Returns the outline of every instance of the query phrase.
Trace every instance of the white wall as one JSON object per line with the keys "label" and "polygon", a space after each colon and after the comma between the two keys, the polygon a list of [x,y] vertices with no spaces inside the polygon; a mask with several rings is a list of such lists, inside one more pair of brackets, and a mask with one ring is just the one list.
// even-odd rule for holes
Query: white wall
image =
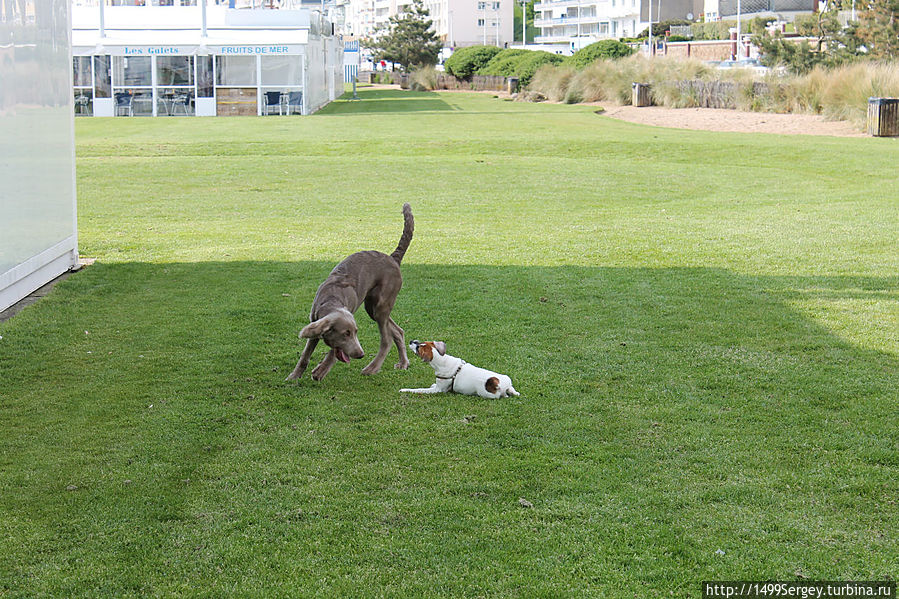
{"label": "white wall", "polygon": [[69,13],[69,0],[23,0],[14,2],[0,2],[0,311],[77,264],[77,247],[74,174],[74,131]]}

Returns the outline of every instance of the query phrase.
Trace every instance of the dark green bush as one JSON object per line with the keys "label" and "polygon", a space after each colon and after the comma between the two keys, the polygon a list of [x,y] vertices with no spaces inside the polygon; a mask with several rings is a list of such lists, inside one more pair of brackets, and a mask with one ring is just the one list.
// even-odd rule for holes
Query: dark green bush
{"label": "dark green bush", "polygon": [[571,56],[565,59],[565,63],[577,69],[581,69],[591,64],[599,59],[619,58],[631,55],[634,51],[631,47],[619,41],[609,39],[599,41],[591,44],[581,49]]}
{"label": "dark green bush", "polygon": [[519,49],[506,49],[498,53],[478,74],[511,77],[518,77],[520,86],[525,88],[539,67],[545,64],[560,64],[565,59],[561,56],[544,51],[535,51]]}
{"label": "dark green bush", "polygon": [[481,46],[471,46],[458,49],[445,61],[444,68],[447,73],[461,79],[468,79],[474,74],[484,67],[490,60],[500,52],[500,49],[494,46]]}

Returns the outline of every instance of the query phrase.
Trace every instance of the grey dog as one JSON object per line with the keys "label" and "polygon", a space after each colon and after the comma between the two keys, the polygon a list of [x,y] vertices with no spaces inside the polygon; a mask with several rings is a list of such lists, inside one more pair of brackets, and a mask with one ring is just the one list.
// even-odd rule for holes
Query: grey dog
{"label": "grey dog", "polygon": [[391,339],[396,345],[400,360],[394,367],[405,370],[409,366],[404,339],[404,332],[392,319],[390,315],[402,285],[400,266],[403,257],[412,239],[414,222],[410,205],[403,204],[404,228],[396,249],[389,255],[376,251],[363,251],[352,254],[337,265],[318,289],[312,305],[309,324],[301,330],[300,337],[308,340],[296,366],[286,380],[294,380],[302,376],[319,341],[323,340],[331,349],[325,357],[312,371],[312,378],[317,381],[325,378],[337,359],[346,363],[365,356],[357,336],[357,327],[353,314],[363,302],[368,315],[378,324],[380,335],[379,351],[373,360],[362,370],[362,374],[369,375],[379,372],[390,348]]}

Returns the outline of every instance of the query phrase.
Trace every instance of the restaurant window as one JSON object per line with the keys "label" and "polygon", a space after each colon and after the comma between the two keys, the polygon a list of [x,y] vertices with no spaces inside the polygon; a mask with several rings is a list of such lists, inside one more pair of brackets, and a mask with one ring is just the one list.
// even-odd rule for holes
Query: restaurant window
{"label": "restaurant window", "polygon": [[195,112],[194,70],[193,57],[187,56],[161,56],[156,58],[157,96],[157,116],[192,116]]}
{"label": "restaurant window", "polygon": [[108,98],[112,97],[111,84],[111,57],[107,55],[99,55],[93,57],[95,81],[95,98]]}
{"label": "restaurant window", "polygon": [[210,54],[209,56],[198,56],[196,60],[197,62],[197,97],[208,98],[213,97],[213,58]]}
{"label": "restaurant window", "polygon": [[162,86],[193,86],[194,82],[193,63],[193,58],[189,56],[167,56],[165,57],[157,57],[157,85]]}
{"label": "restaurant window", "polygon": [[262,96],[264,101],[263,114],[301,114],[303,101],[302,87],[302,71],[303,57],[299,55],[283,55],[279,56],[261,56],[261,74]]}
{"label": "restaurant window", "polygon": [[261,56],[262,78],[262,86],[297,86],[301,85],[301,55],[287,55],[283,56]]}
{"label": "restaurant window", "polygon": [[113,82],[114,86],[126,86],[147,87],[151,87],[151,57],[147,56],[129,57],[116,56],[113,60]]}
{"label": "restaurant window", "polygon": [[87,56],[74,56],[73,61],[74,111],[76,115],[89,116],[93,114],[93,82],[91,61],[91,57]]}
{"label": "restaurant window", "polygon": [[115,101],[115,116],[153,116],[152,72],[151,57],[145,56],[132,57],[114,56],[112,63],[112,72],[113,94]]}
{"label": "restaurant window", "polygon": [[216,59],[216,84],[219,86],[231,87],[256,86],[256,56],[218,56]]}

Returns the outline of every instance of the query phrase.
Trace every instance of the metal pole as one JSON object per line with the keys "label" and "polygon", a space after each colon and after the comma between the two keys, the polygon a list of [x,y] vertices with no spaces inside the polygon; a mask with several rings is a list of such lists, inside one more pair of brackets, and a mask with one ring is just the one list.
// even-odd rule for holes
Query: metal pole
{"label": "metal pole", "polygon": [[741,4],[740,0],[737,0],[737,57],[735,57],[738,61],[742,54],[741,25]]}
{"label": "metal pole", "polygon": [[652,28],[653,19],[652,21],[652,0],[649,0],[648,8],[649,26],[648,35],[649,55],[651,58],[654,54]]}
{"label": "metal pole", "polygon": [[496,29],[496,43],[497,47],[501,47],[500,40],[500,31],[499,20],[500,20],[499,13],[499,9],[498,9],[494,12],[496,12],[496,19],[495,23]]}
{"label": "metal pole", "polygon": [[207,37],[207,8],[206,0],[200,0],[201,8],[201,35],[204,39]]}
{"label": "metal pole", "polygon": [[526,47],[526,10],[527,0],[521,0],[522,12],[522,47]]}
{"label": "metal pole", "polygon": [[577,12],[578,10],[577,19],[577,44],[576,51],[580,49],[581,45],[581,39],[580,41],[581,33],[581,5],[580,0],[578,0],[577,5]]}
{"label": "metal pole", "polygon": [[105,0],[99,0],[99,30],[100,38],[105,38]]}

